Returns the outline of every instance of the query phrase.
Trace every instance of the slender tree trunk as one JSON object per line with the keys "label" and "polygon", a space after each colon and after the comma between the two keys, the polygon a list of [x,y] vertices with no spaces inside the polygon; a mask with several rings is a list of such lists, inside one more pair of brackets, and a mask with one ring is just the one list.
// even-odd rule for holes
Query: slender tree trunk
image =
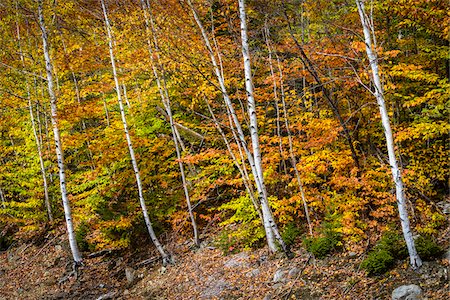
{"label": "slender tree trunk", "polygon": [[64,159],[64,155],[58,127],[57,100],[54,92],[53,69],[49,53],[47,30],[45,25],[42,7],[42,0],[38,0],[38,8],[39,22],[42,33],[43,50],[44,54],[46,69],[48,86],[48,90],[51,106],[51,120],[53,128],[55,147],[59,171],[60,185],[68,234],[69,238],[69,242],[75,264],[81,264],[82,260],[75,237],[74,228],[72,218],[71,210],[68,197],[67,196],[65,172]]}
{"label": "slender tree trunk", "polygon": [[109,128],[110,124],[109,111],[107,105],[105,97],[103,93],[102,94],[102,99],[104,107],[106,120],[107,121],[107,125]]}
{"label": "slender tree trunk", "polygon": [[111,29],[104,0],[101,0],[101,2],[106,28],[108,37],[109,51],[115,85],[122,120],[130,156],[132,164],[136,179],[138,189],[139,199],[145,222],[150,236],[155,246],[160,253],[163,260],[163,264],[166,264],[170,262],[170,257],[163,248],[156,235],[153,229],[148,213],[143,194],[143,190],[138,165],[135,156],[130,135],[128,129],[127,122],[120,90],[120,86],[116,69],[115,60],[113,49],[113,40],[112,36]]}
{"label": "slender tree trunk", "polygon": [[[141,0],[146,26],[147,40],[148,44],[149,56],[150,57],[152,70],[156,80],[161,99],[165,108],[168,117],[176,152],[179,167],[182,180],[182,183],[188,210],[194,235],[194,242],[196,246],[200,246],[200,243],[197,225],[192,208],[184,167],[183,163],[181,160],[181,151],[177,136],[177,131],[173,117],[169,95],[166,85],[164,72],[162,69],[162,79],[157,68],[163,69],[159,59],[159,48],[153,21],[153,17],[150,6],[146,7],[149,3],[145,3],[144,0]],[[150,40],[150,36],[153,36],[154,44],[156,52],[156,59],[154,59],[154,51]],[[149,15],[146,14],[148,9]]]}
{"label": "slender tree trunk", "polygon": [[[33,133],[35,140],[37,148],[40,166],[40,170],[42,175],[43,180],[44,196],[44,204],[46,208],[48,220],[53,223],[53,216],[50,202],[49,198],[47,180],[45,167],[41,147],[41,142],[38,136],[35,120],[34,118],[33,107],[31,99],[31,94],[29,82],[27,78],[25,78],[28,102],[30,117],[32,128]],[[18,45],[20,57],[22,64],[25,70],[25,64],[21,42],[20,31],[18,23],[18,14],[17,17],[17,21],[16,26]],[[16,9],[18,4],[16,1]]]}
{"label": "slender tree trunk", "polygon": [[219,83],[219,87],[228,110],[231,115],[234,125],[236,129],[238,138],[241,145],[245,151],[247,158],[249,162],[258,192],[264,219],[264,225],[267,241],[269,248],[272,252],[278,252],[277,246],[275,241],[278,241],[284,252],[288,255],[288,250],[280,235],[276,224],[274,221],[268,202],[267,194],[264,187],[263,182],[260,178],[261,171],[255,163],[254,154],[251,153],[247,146],[241,124],[238,118],[232,103],[230,99],[225,85],[225,81],[218,64],[213,50],[208,37],[201,21],[193,5],[191,0],[186,0],[190,8],[194,18],[201,32],[202,38],[210,56],[211,62],[213,66],[214,73]]}
{"label": "slender tree trunk", "polygon": [[2,205],[3,209],[7,208],[6,207],[6,202],[2,188],[0,186],[0,198]]}
{"label": "slender tree trunk", "polygon": [[[256,106],[254,95],[252,75],[247,32],[247,26],[245,5],[244,0],[239,0],[239,12],[241,27],[241,34],[242,52],[244,65],[245,83],[248,105],[248,111],[250,123],[250,131],[252,143],[253,153],[258,180],[260,181],[261,188],[266,197],[261,198],[261,205],[266,231],[272,231],[276,240],[287,255],[289,251],[280,234],[273,216],[270,206],[268,202],[267,193],[264,181],[261,154],[259,141]],[[275,252],[277,249],[270,249]]]}
{"label": "slender tree trunk", "polygon": [[[301,178],[297,167],[297,163],[293,149],[293,144],[292,137],[289,124],[288,115],[285,98],[284,88],[283,75],[279,58],[275,53],[277,59],[277,63],[280,83],[281,101],[284,115],[285,125],[288,137],[289,145],[289,152],[291,161],[297,181],[304,209],[310,235],[312,236],[313,234],[308,205],[306,199]],[[274,82],[274,96],[276,101],[277,111],[277,122],[279,123],[278,101],[277,100],[278,96],[277,90],[277,86],[274,71],[272,60],[272,50],[269,39],[269,31],[266,26],[266,43],[268,48],[269,54],[269,62],[271,74],[273,78]],[[278,134],[280,138],[280,151],[283,157],[283,152],[280,131],[278,123],[277,126],[278,130]]]}
{"label": "slender tree trunk", "polygon": [[[338,107],[336,103],[333,99],[329,90],[322,81],[322,80],[315,66],[304,50],[303,46],[302,46],[294,35],[289,18],[285,12],[285,17],[288,23],[289,32],[296,46],[300,53],[300,59],[308,72],[314,79],[319,87],[322,91],[324,97],[328,105],[331,109],[338,120],[342,128],[344,136],[350,149],[353,161],[356,168],[360,169],[359,159],[356,151],[353,144],[353,139],[347,126],[346,123],[342,117]],[[303,37],[303,28],[302,30],[302,39]]]}
{"label": "slender tree trunk", "polygon": [[[264,222],[261,211],[260,205],[255,197],[254,191],[250,183],[250,180],[247,172],[245,168],[245,163],[242,167],[239,161],[235,155],[227,138],[215,116],[215,115],[208,101],[205,99],[207,106],[213,120],[215,126],[221,135],[226,145],[228,151],[235,165],[240,173],[243,180],[243,183],[256,211],[258,214],[262,222]],[[242,153],[240,150],[241,160],[243,160]]]}
{"label": "slender tree trunk", "polygon": [[126,85],[123,83],[122,85],[124,98],[128,108],[131,108],[131,105],[128,98],[127,93]]}
{"label": "slender tree trunk", "polygon": [[383,89],[380,78],[375,42],[373,38],[374,34],[373,24],[370,22],[370,18],[365,12],[364,5],[364,1],[360,0],[356,0],[356,3],[363,29],[367,54],[372,72],[372,78],[375,88],[374,94],[377,100],[383,125],[391,170],[396,191],[396,195],[400,219],[403,233],[409,254],[411,267],[416,269],[423,265],[415,247],[412,231],[411,231],[409,219],[401,174],[395,154],[393,137],[388,114],[385,103]]}

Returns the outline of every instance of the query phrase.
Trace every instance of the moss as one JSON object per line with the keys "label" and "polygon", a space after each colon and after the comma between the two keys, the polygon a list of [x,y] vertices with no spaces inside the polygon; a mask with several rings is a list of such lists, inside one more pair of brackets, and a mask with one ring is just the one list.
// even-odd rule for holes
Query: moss
{"label": "moss", "polygon": [[431,260],[438,257],[442,255],[444,251],[443,250],[431,237],[423,236],[419,236],[415,241],[416,248],[419,255],[423,260]]}
{"label": "moss", "polygon": [[367,258],[361,263],[361,268],[367,271],[368,275],[379,275],[384,273],[390,269],[394,262],[394,258],[388,250],[384,249],[376,249],[369,253]]}

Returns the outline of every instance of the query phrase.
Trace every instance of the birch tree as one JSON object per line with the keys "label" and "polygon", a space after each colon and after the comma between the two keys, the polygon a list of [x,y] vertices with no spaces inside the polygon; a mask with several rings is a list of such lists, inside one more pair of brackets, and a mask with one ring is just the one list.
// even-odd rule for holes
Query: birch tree
{"label": "birch tree", "polygon": [[136,159],[129,131],[120,89],[119,79],[118,78],[113,47],[113,40],[112,31],[107,12],[106,6],[104,0],[101,0],[101,4],[107,33],[109,51],[112,69],[118,101],[122,121],[132,165],[135,174],[136,182],[138,189],[139,200],[146,226],[152,241],[162,257],[164,265],[170,263],[170,257],[159,241],[153,229],[153,227],[149,217],[147,208],[143,194],[143,191],[140,173]]}
{"label": "birch tree", "polygon": [[394,142],[388,114],[385,102],[383,89],[379,74],[379,69],[376,48],[376,42],[372,20],[372,16],[368,16],[365,11],[364,4],[364,0],[355,0],[362,25],[366,47],[366,51],[372,72],[372,79],[374,86],[374,91],[373,93],[376,98],[379,108],[381,118],[386,140],[386,145],[393,179],[395,186],[398,209],[403,233],[409,254],[410,260],[410,264],[414,270],[423,265],[415,247],[413,236],[410,225],[402,179],[401,172],[399,168],[394,148]]}
{"label": "birch tree", "polygon": [[245,4],[245,0],[239,0],[239,13],[241,28],[241,42],[244,68],[246,93],[247,95],[248,111],[250,122],[250,133],[251,137],[254,161],[258,180],[264,197],[261,197],[261,207],[263,214],[265,231],[271,230],[274,235],[276,240],[287,254],[288,250],[283,240],[275,222],[273,216],[268,200],[264,179],[258,131],[258,122],[254,95],[252,74],[248,40],[246,15]]}
{"label": "birch tree", "polygon": [[[259,197],[260,204],[264,222],[263,223],[267,241],[270,251],[277,252],[278,248],[276,242],[280,245],[283,251],[288,255],[289,251],[280,234],[272,214],[268,201],[268,197],[262,176],[262,169],[259,148],[259,140],[253,141],[257,136],[257,126],[252,125],[252,140],[253,153],[248,147],[242,127],[230,98],[225,84],[225,80],[220,68],[209,38],[197,12],[193,5],[191,0],[187,0],[187,2],[197,25],[201,33],[202,38],[210,57],[211,62],[213,66],[213,70],[219,84],[219,88],[222,94],[226,106],[232,120],[232,125],[236,130],[239,144],[244,150],[254,178]],[[256,117],[256,114],[250,113],[250,117]],[[220,52],[216,54],[220,57]],[[260,156],[257,158],[254,156]]]}
{"label": "birch tree", "polygon": [[[166,83],[164,71],[164,66],[161,65],[159,57],[159,47],[155,29],[153,17],[149,3],[143,0],[141,0],[145,21],[149,54],[151,66],[165,110],[168,117],[176,152],[179,167],[186,201],[189,215],[191,220],[191,224],[193,228],[194,238],[194,242],[196,246],[200,245],[198,230],[194,214],[192,208],[186,176],[183,162],[181,160],[181,152],[179,140],[176,126],[173,117],[170,99]],[[149,37],[153,35],[153,47]],[[162,74],[157,70],[160,69]]]}
{"label": "birch tree", "polygon": [[60,187],[66,222],[70,246],[75,266],[81,264],[82,259],[75,237],[74,229],[70,204],[67,195],[65,172],[64,156],[58,125],[57,99],[54,90],[53,68],[49,52],[48,36],[43,14],[42,4],[43,0],[38,0],[38,13],[39,23],[42,35],[42,41],[48,87],[48,93],[50,98],[51,112],[51,121],[53,130],[56,154],[59,171]]}

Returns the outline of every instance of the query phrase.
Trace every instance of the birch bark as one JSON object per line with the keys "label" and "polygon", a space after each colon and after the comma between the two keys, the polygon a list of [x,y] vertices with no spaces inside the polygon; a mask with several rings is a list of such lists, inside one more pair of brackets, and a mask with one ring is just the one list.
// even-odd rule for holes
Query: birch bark
{"label": "birch bark", "polygon": [[378,63],[375,43],[372,35],[373,34],[373,26],[370,21],[370,17],[365,13],[364,2],[363,0],[355,0],[362,25],[366,47],[366,51],[372,72],[372,78],[375,88],[374,94],[377,100],[384,130],[389,159],[393,180],[395,185],[398,208],[403,233],[409,254],[411,267],[416,270],[418,268],[423,264],[416,250],[410,225],[403,185],[401,174],[395,154],[393,137],[388,114],[385,103],[383,88],[380,80]]}
{"label": "birch bark", "polygon": [[48,91],[50,99],[51,109],[51,121],[54,135],[55,147],[59,172],[60,186],[68,234],[69,238],[69,242],[73,258],[76,265],[81,264],[82,260],[75,237],[74,228],[72,218],[71,209],[67,195],[66,184],[64,159],[64,155],[58,127],[57,102],[56,104],[57,99],[54,91],[53,70],[49,50],[47,30],[45,25],[42,7],[42,0],[38,0],[38,9],[39,23],[42,34],[42,40],[48,86]]}
{"label": "birch bark", "polygon": [[113,43],[112,32],[104,0],[101,0],[102,9],[108,38],[109,51],[115,86],[117,94],[120,111],[121,116],[130,156],[137,183],[139,199],[147,229],[152,241],[159,252],[163,260],[163,264],[170,263],[170,257],[163,248],[154,231],[148,213],[147,207],[144,199],[141,178],[132,143],[128,128],[124,107],[120,91],[120,86],[117,73],[113,48]]}
{"label": "birch bark", "polygon": [[[262,191],[265,196],[260,199],[266,231],[272,231],[276,240],[280,245],[286,254],[289,252],[286,245],[283,240],[275,222],[272,213],[268,200],[264,181],[258,130],[258,124],[256,109],[256,105],[254,97],[253,83],[251,69],[251,65],[248,41],[245,2],[244,0],[239,0],[239,12],[241,27],[241,39],[244,68],[246,93],[248,102],[248,111],[250,122],[250,130],[255,166]],[[276,252],[276,248],[271,250]]]}

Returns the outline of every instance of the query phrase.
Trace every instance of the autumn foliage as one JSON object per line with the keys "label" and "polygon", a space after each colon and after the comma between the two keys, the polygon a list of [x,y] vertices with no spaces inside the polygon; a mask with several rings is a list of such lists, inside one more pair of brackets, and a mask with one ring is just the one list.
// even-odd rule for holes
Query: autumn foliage
{"label": "autumn foliage", "polygon": [[[373,96],[369,70],[357,12],[352,1],[262,1],[247,1],[249,33],[262,158],[269,201],[281,231],[296,228],[306,237],[308,231],[299,186],[290,155],[290,140],[316,238],[326,235],[325,225],[332,223],[340,247],[358,252],[365,250],[367,239],[374,245],[384,231],[399,223],[378,108]],[[59,108],[59,122],[67,168],[67,183],[77,235],[84,251],[95,251],[108,248],[126,248],[146,234],[137,198],[137,193],[110,68],[106,36],[99,1],[44,1],[44,14],[48,22]],[[440,205],[446,198],[449,177],[448,116],[450,106],[448,10],[444,1],[383,1],[374,1],[373,14],[383,86],[395,136],[396,153],[400,160],[414,232],[429,236],[436,235],[446,222]],[[241,151],[215,78],[207,50],[185,1],[151,1],[159,47],[157,51],[163,70],[182,144],[182,161],[185,165],[194,212],[202,234],[224,230],[223,248],[227,251],[264,245],[264,233],[258,213],[253,207],[242,178],[213,119],[209,105],[235,154]],[[44,202],[44,191],[37,147],[42,149],[50,200],[56,223],[63,220],[50,121],[49,103],[34,1],[18,0],[2,4],[0,15],[0,229],[14,225],[16,237],[30,236],[48,222]],[[139,1],[107,1],[113,28],[121,92],[126,102],[126,112],[143,183],[144,194],[157,235],[169,232],[181,240],[192,236],[171,130],[151,68],[144,19]],[[246,135],[249,131],[236,0],[193,1],[220,60],[225,83]],[[300,236],[294,239],[294,247],[302,247]],[[237,163],[245,166],[243,156],[237,155]],[[31,124],[29,102],[36,125]],[[34,125],[38,140],[32,135]]]}

